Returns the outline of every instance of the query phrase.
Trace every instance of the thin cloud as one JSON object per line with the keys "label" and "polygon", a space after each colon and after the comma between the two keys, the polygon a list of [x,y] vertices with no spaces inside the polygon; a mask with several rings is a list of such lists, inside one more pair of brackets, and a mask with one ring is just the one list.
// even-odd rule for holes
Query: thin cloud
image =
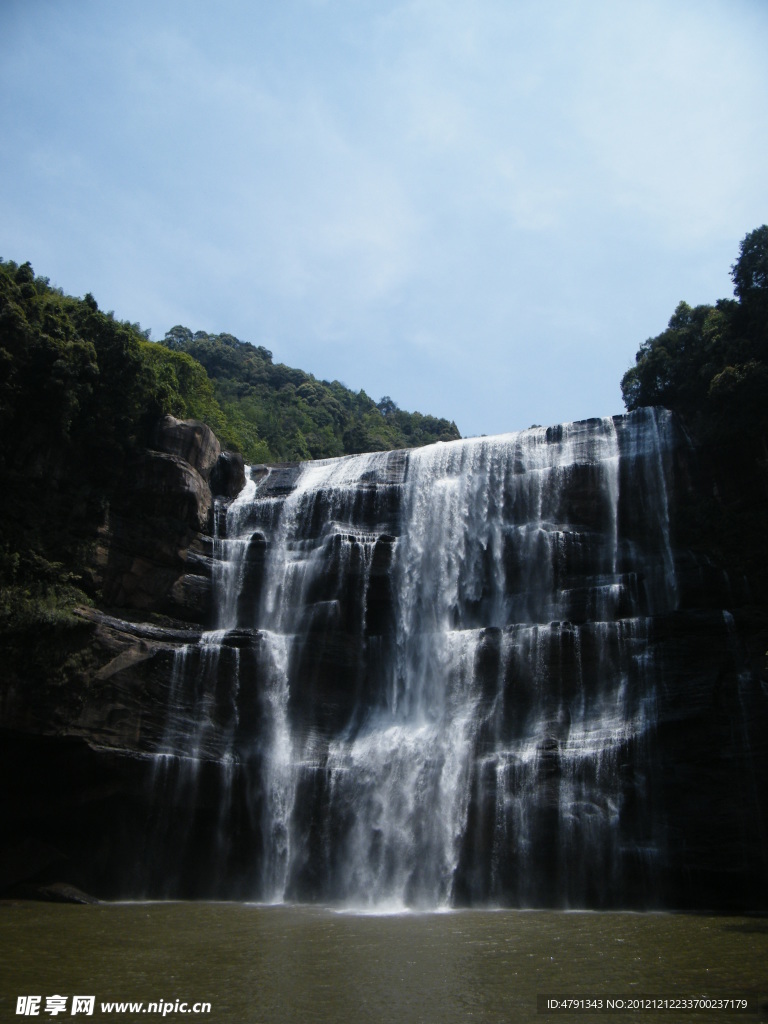
{"label": "thin cloud", "polygon": [[679,297],[706,302],[729,292],[728,271],[741,236],[764,220],[768,82],[762,51],[768,20],[762,6],[741,2],[634,3],[429,0],[395,3],[305,0],[208,5],[136,3],[129,10],[88,0],[74,12],[42,4],[14,6],[1,47],[0,77],[6,98],[0,121],[7,144],[0,171],[3,257],[28,259],[69,291],[93,291],[102,305],[152,328],[155,338],[179,321],[195,329],[226,330],[272,348],[277,358],[410,406],[450,416],[468,433],[491,433],[539,422],[619,411],[619,380],[640,341],[661,329]]}

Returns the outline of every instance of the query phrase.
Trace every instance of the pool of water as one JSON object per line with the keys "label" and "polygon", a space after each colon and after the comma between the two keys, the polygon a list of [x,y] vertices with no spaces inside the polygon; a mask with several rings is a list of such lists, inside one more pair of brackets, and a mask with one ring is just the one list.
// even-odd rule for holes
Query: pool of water
{"label": "pool of water", "polygon": [[[317,907],[198,903],[141,903],[80,906],[6,902],[0,905],[0,1013],[3,1021],[24,1019],[16,1013],[18,996],[41,996],[39,1020],[71,1020],[73,995],[94,995],[96,1007],[90,1019],[147,1022],[164,1017],[147,1004],[170,1004],[164,1019],[299,1024],[387,1024],[574,1020],[574,1014],[536,1012],[538,995],[606,998],[612,996],[751,997],[752,1010],[746,1014],[721,1009],[704,1012],[601,1012],[600,1017],[627,1021],[768,1020],[768,918],[662,914],[462,911],[453,913],[364,915]],[[142,1009],[102,1012],[101,1002],[144,1002]],[[46,1014],[46,996],[67,996],[65,1013]],[[174,1009],[182,1004],[211,1003],[211,1013],[184,1015]],[[576,1019],[596,1019],[591,1012]]]}

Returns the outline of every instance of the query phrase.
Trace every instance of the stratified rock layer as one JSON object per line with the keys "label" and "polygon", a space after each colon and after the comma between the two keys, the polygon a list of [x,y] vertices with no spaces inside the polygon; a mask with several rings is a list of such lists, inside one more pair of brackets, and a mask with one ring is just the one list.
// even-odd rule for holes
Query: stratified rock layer
{"label": "stratified rock layer", "polygon": [[202,476],[204,480],[208,481],[221,454],[221,447],[213,431],[204,423],[192,420],[179,420],[167,414],[160,421],[156,430],[156,450],[177,457],[191,466]]}
{"label": "stratified rock layer", "polygon": [[[707,452],[696,452],[668,414],[642,410],[630,416],[322,463],[257,468],[233,502],[241,470],[195,424],[166,423],[158,433],[164,447],[128,471],[135,515],[112,520],[102,550],[103,590],[122,613],[82,610],[92,635],[91,660],[73,692],[42,687],[30,694],[17,679],[3,691],[5,779],[20,760],[31,767],[8,794],[11,828],[4,864],[6,881],[68,882],[97,895],[336,900],[354,904],[764,908],[768,905],[767,809],[768,779],[768,685],[764,673],[768,615],[739,577],[687,539],[697,504],[735,494],[758,507],[760,496],[726,458],[713,470]],[[127,621],[148,610],[176,617],[161,624]]]}
{"label": "stratified rock layer", "polygon": [[241,457],[221,452],[217,438],[205,424],[194,421],[181,421],[166,415],[156,430],[157,450],[146,451],[125,467],[120,493],[102,529],[93,572],[95,585],[107,606],[149,612],[157,612],[190,622],[205,623],[210,616],[213,497],[209,481],[223,459],[227,465],[242,463]]}

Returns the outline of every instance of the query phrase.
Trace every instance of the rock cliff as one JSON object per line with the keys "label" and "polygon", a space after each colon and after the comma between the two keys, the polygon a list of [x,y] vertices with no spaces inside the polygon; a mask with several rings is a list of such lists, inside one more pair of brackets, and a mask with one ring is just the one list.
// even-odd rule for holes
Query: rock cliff
{"label": "rock cliff", "polygon": [[186,622],[203,623],[210,619],[213,496],[231,496],[242,488],[245,478],[242,456],[222,451],[216,437],[206,424],[166,416],[157,427],[155,449],[144,452],[125,468],[119,496],[102,529],[93,565],[93,583],[106,606],[165,614]]}
{"label": "rock cliff", "polygon": [[162,728],[172,658],[181,643],[193,643],[211,617],[211,577],[214,499],[230,497],[242,488],[245,478],[242,456],[223,451],[208,425],[167,416],[158,424],[153,446],[125,465],[118,494],[107,512],[84,575],[97,606],[78,609],[83,628],[69,632],[62,656],[64,671],[47,676],[37,669],[7,672],[0,687],[0,717],[6,785],[3,795],[9,826],[0,847],[0,889],[41,880],[77,880],[86,888],[114,892],[114,882],[103,858],[132,816],[123,800],[143,792],[143,767],[134,755],[141,753],[143,734],[156,741]]}
{"label": "rock cliff", "polygon": [[[765,909],[768,905],[768,677],[768,602],[726,558],[701,512],[746,507],[762,516],[763,484],[732,454],[696,450],[673,423],[663,446],[651,436],[654,421],[635,415],[500,439],[327,462],[306,468],[290,465],[253,470],[246,501],[243,461],[223,452],[207,426],[165,418],[153,449],[126,468],[121,498],[104,525],[91,573],[100,606],[81,610],[84,642],[68,682],[9,678],[2,688],[4,795],[10,825],[0,861],[0,885],[65,882],[101,896],[353,898],[359,879],[393,893],[402,871],[404,899],[450,898],[453,903]],[[456,835],[430,835],[419,800],[444,804]],[[426,853],[416,864],[396,837],[406,821]],[[426,794],[402,788],[402,776],[418,763]],[[450,708],[423,682],[430,679],[451,690]],[[454,730],[440,739],[424,740],[430,721]],[[280,743],[290,743],[293,762],[281,760]],[[396,804],[415,801],[401,822]]]}

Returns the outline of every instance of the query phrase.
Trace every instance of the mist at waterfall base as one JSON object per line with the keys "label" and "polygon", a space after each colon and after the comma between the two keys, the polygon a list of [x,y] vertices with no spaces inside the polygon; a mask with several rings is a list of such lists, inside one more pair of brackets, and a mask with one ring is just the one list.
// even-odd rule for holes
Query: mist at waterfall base
{"label": "mist at waterfall base", "polygon": [[[165,736],[152,757],[152,822],[127,895],[155,898],[221,898],[271,903],[314,902],[380,911],[465,906],[647,908],[669,905],[668,818],[657,739],[657,702],[666,669],[651,640],[679,603],[681,586],[671,543],[668,483],[682,435],[669,413],[642,409],[630,415],[431,446],[280,467],[254,467],[240,496],[217,509],[215,552],[216,629],[177,651],[173,664]],[[733,639],[729,613],[720,612],[704,625],[727,650]]]}

